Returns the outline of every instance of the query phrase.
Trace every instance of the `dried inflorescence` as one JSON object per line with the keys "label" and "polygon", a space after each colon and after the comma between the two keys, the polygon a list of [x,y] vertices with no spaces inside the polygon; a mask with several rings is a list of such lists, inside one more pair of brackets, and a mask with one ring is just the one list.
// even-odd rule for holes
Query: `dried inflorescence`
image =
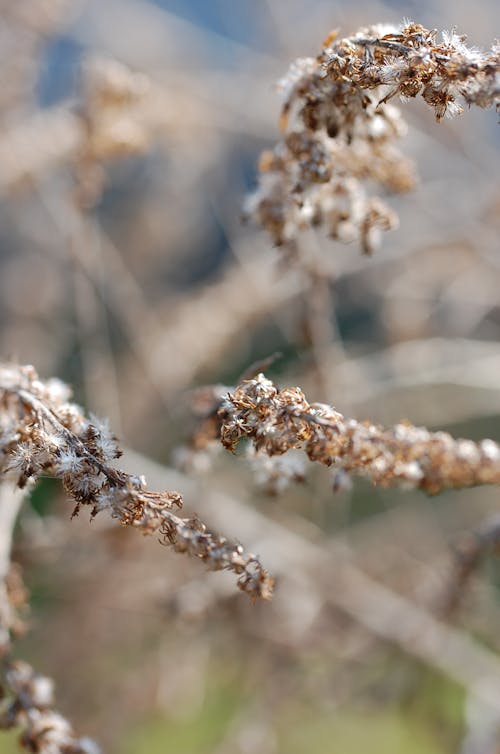
{"label": "dried inflorescence", "polygon": [[35,84],[39,76],[42,56],[47,38],[60,34],[74,4],[67,0],[19,0],[15,3],[0,2],[0,49],[3,62],[2,71],[3,85],[0,94],[0,121],[3,125],[12,122],[12,114],[23,113],[26,118],[27,106],[33,99]]}
{"label": "dried inflorescence", "polygon": [[20,487],[44,474],[60,479],[69,496],[76,504],[74,514],[84,505],[90,507],[92,517],[104,510],[122,523],[141,529],[146,535],[158,531],[164,544],[171,545],[176,552],[184,552],[205,562],[211,570],[230,570],[238,575],[238,586],[253,598],[269,598],[272,594],[273,580],[254,556],[245,553],[243,548],[211,533],[197,517],[181,518],[172,511],[183,506],[180,493],[169,491],[159,493],[148,491],[144,477],[126,474],[113,466],[113,462],[120,454],[116,440],[105,422],[86,418],[79,407],[69,401],[69,392],[66,386],[57,380],[41,381],[32,367],[0,366],[0,471],[4,477],[14,479]]}
{"label": "dried inflorescence", "polygon": [[[200,474],[212,470],[215,457],[223,452],[220,441],[221,427],[220,409],[227,394],[235,388],[218,384],[196,389],[190,392],[189,406],[192,413],[197,419],[197,424],[186,445],[177,448],[175,455],[176,466],[186,473]],[[304,482],[306,475],[306,467],[303,456],[298,452],[289,454],[285,457],[270,456],[257,450],[254,446],[248,445],[246,449],[247,458],[251,467],[256,485],[263,493],[270,496],[281,495],[291,484]]]}
{"label": "dried inflorescence", "polygon": [[460,112],[463,104],[487,107],[500,103],[500,48],[497,44],[487,53],[466,46],[464,36],[444,32],[439,42],[436,30],[430,31],[414,22],[400,27],[376,25],[361,30],[351,37],[338,40],[336,33],[330,34],[317,58],[298,59],[280,85],[284,101],[280,123],[284,136],[274,149],[261,155],[259,187],[247,203],[247,214],[265,228],[277,245],[285,245],[293,254],[298,233],[303,229],[321,225],[331,237],[342,242],[359,241],[364,252],[371,253],[378,243],[381,232],[396,227],[397,217],[378,196],[368,196],[367,183],[392,192],[405,192],[415,184],[414,166],[395,146],[396,140],[406,132],[406,126],[398,109],[388,101],[397,96],[404,100],[419,95],[433,108],[437,119]]}
{"label": "dried inflorescence", "polygon": [[280,390],[260,373],[257,378],[244,382],[228,395],[219,411],[222,444],[232,452],[243,437],[251,439],[257,451],[273,456],[279,456],[291,450],[302,449],[310,459],[346,474],[366,476],[377,485],[422,489],[433,495],[447,488],[460,488],[481,484],[500,484],[500,447],[488,438],[478,443],[465,439],[455,439],[446,432],[434,432],[402,422],[387,430],[369,422],[361,422],[346,418],[331,406],[317,403],[309,404],[299,387]]}
{"label": "dried inflorescence", "polygon": [[124,65],[112,59],[94,59],[86,64],[83,71],[82,102],[78,112],[82,133],[81,144],[75,164],[75,172],[78,183],[77,198],[83,206],[93,205],[102,192],[105,178],[104,165],[115,158],[144,153],[152,145],[151,128],[145,120],[145,105],[152,94],[150,80],[143,74],[132,71]]}
{"label": "dried inflorescence", "polygon": [[22,747],[29,751],[41,754],[99,754],[100,750],[96,743],[89,738],[77,736],[68,720],[55,710],[53,697],[54,685],[52,679],[38,674],[34,670],[27,662],[17,660],[6,662],[2,672],[1,690],[3,695],[0,707],[0,728],[7,729],[18,727],[23,731],[20,740]]}

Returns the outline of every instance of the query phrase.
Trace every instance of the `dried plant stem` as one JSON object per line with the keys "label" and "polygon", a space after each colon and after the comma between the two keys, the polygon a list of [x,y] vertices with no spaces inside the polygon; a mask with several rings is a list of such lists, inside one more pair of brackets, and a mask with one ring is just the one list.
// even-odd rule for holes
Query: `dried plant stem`
{"label": "dried plant stem", "polygon": [[[42,190],[38,193],[41,201],[62,239],[66,248],[70,249],[75,267],[75,279],[79,270],[91,289],[81,304],[77,294],[76,303],[77,316],[84,320],[102,312],[101,329],[107,330],[107,315],[103,302],[111,309],[128,339],[134,356],[145,372],[165,410],[168,410],[165,392],[158,375],[152,369],[152,343],[157,343],[164,334],[162,323],[155,318],[140,288],[117,249],[103,231],[90,211],[78,206],[69,196],[59,196],[56,201],[50,201],[50,192]],[[113,420],[121,418],[118,402],[117,377],[110,350],[106,355],[104,347],[107,336],[100,334],[100,342],[96,344],[101,358],[101,363],[106,362],[106,371],[110,382],[115,385],[115,390],[107,390],[104,402],[115,409],[106,412]],[[91,296],[95,299],[94,307],[89,307],[86,299]],[[82,360],[84,364],[87,357],[82,346]],[[146,331],[149,338],[143,337]]]}
{"label": "dried plant stem", "polygon": [[[229,525],[237,533],[243,534],[272,564],[277,577],[300,585],[301,590],[309,589],[324,603],[338,608],[381,640],[388,641],[464,686],[484,704],[500,711],[500,662],[493,652],[462,631],[437,619],[422,607],[370,577],[355,563],[349,550],[344,544],[334,540],[325,541],[323,545],[308,540],[257,510],[222,492],[213,492],[205,498],[205,510],[216,526]],[[160,484],[173,473],[156,463],[133,453],[129,464],[141,464],[155,484]],[[193,488],[191,479],[185,478],[186,489]],[[182,475],[176,473],[175,477],[182,481]]]}
{"label": "dried plant stem", "polygon": [[10,562],[10,557],[14,525],[24,497],[25,492],[11,484],[7,483],[0,483],[0,580],[3,581],[8,573]]}
{"label": "dried plant stem", "polygon": [[307,272],[307,280],[303,296],[303,303],[305,310],[304,324],[306,332],[306,337],[310,346],[315,380],[315,389],[320,397],[326,400],[328,396],[332,394],[334,387],[334,376],[331,370],[346,360],[342,342],[336,321],[332,321],[336,314],[332,313],[333,305],[329,279],[324,273],[318,272]]}
{"label": "dried plant stem", "polygon": [[489,554],[498,553],[500,541],[500,517],[496,515],[486,521],[475,531],[462,536],[454,545],[454,567],[451,574],[451,579],[447,587],[442,603],[440,607],[444,616],[449,619],[457,612],[464,598],[473,575],[478,571],[482,562]]}
{"label": "dried plant stem", "polygon": [[25,493],[24,491],[7,482],[1,482],[0,487],[0,653],[4,655],[9,645],[9,631],[13,622],[12,615],[12,608],[7,593],[6,580],[10,568],[12,539],[14,527]]}
{"label": "dried plant stem", "polygon": [[99,750],[96,744],[88,738],[77,738],[70,723],[54,709],[53,691],[54,685],[52,679],[39,675],[27,662],[11,659],[11,635],[16,632],[19,624],[16,613],[16,601],[10,593],[8,579],[11,564],[10,555],[14,526],[25,492],[10,482],[0,483],[0,652],[1,656],[0,685],[2,696],[0,707],[0,728],[9,729],[17,726],[21,731],[21,744],[25,749],[42,754],[97,754]]}
{"label": "dried plant stem", "polygon": [[361,475],[382,486],[398,486],[421,489],[433,494],[448,488],[461,488],[475,485],[500,483],[500,447],[488,438],[478,443],[464,439],[455,439],[445,432],[434,432],[402,422],[387,430],[369,422],[362,423],[346,418],[331,406],[315,403],[309,404],[300,388],[287,388],[280,390],[261,374],[256,378],[242,384],[224,400],[219,411],[222,444],[232,451],[242,437],[251,439],[257,451],[273,456],[294,449],[303,449],[310,459],[353,475]]}

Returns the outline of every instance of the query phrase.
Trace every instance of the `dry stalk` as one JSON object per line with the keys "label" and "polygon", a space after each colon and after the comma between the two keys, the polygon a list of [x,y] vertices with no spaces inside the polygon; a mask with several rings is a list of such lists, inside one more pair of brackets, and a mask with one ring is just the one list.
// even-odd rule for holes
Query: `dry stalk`
{"label": "dry stalk", "polygon": [[454,558],[454,567],[451,574],[451,578],[446,590],[440,607],[444,616],[448,618],[453,616],[461,606],[472,578],[488,555],[494,554],[498,555],[500,542],[500,518],[496,515],[486,520],[476,531],[466,533],[458,539],[453,548]]}
{"label": "dry stalk", "polygon": [[[442,622],[407,596],[401,595],[365,573],[342,541],[312,542],[283,525],[222,491],[207,495],[207,508],[215,523],[229,522],[235,530],[241,532],[271,560],[280,582],[292,581],[292,592],[300,583],[300,589],[318,595],[322,604],[329,604],[339,608],[376,637],[400,647],[405,653],[418,658],[433,668],[438,669],[461,684],[489,707],[500,710],[500,662],[494,652],[463,631]],[[169,471],[152,461],[134,455],[133,463],[143,463],[150,477],[160,483]]]}
{"label": "dry stalk", "polygon": [[10,562],[12,536],[17,517],[25,492],[4,480],[0,485],[0,690],[1,694],[0,709],[0,729],[18,728],[21,732],[20,741],[22,747],[29,751],[44,754],[98,754],[100,748],[88,737],[79,738],[66,718],[54,709],[54,684],[52,679],[38,674],[29,663],[11,657],[11,640],[24,632],[24,625],[18,613],[25,607],[27,595],[18,571]]}

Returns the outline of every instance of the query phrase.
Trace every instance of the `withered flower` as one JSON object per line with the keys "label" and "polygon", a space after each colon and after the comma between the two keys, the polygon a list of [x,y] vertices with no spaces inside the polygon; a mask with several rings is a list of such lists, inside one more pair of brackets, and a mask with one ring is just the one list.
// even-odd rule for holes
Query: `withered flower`
{"label": "withered flower", "polygon": [[343,243],[358,241],[364,253],[371,253],[379,243],[381,233],[396,227],[397,217],[378,195],[370,196],[368,188],[399,193],[410,190],[415,184],[416,176],[413,164],[396,146],[396,141],[406,133],[406,124],[392,100],[397,97],[403,101],[419,95],[433,108],[438,121],[461,112],[464,105],[484,107],[498,106],[500,93],[500,46],[494,45],[488,53],[467,47],[464,36],[444,31],[440,41],[435,30],[430,31],[415,22],[399,27],[376,25],[362,29],[349,38],[337,39],[336,33],[330,34],[317,58],[297,59],[279,85],[283,99],[280,123],[283,136],[273,150],[264,152],[260,160],[259,187],[247,201],[246,213],[268,232],[276,245],[287,247],[289,258],[301,230],[321,225],[330,237]]}

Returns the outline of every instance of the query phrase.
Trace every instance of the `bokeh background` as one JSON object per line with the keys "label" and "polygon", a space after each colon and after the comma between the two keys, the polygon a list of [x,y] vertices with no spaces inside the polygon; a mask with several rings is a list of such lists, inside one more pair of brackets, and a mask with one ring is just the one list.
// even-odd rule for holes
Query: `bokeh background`
{"label": "bokeh background", "polygon": [[[368,23],[412,18],[428,28],[458,28],[475,45],[489,48],[499,28],[500,11],[495,0],[427,2],[308,0],[0,0],[0,52],[3,60],[0,100],[0,351],[2,359],[34,364],[42,377],[56,375],[73,384],[77,401],[109,419],[130,452],[125,461],[155,484],[181,489],[193,509],[219,529],[254,548],[280,577],[274,602],[251,606],[223,574],[206,574],[202,567],[104,521],[73,520],[57,486],[47,481],[36,488],[19,521],[15,551],[31,593],[31,629],[17,651],[57,681],[59,704],[78,730],[100,740],[105,751],[140,754],[285,754],[433,753],[492,754],[500,750],[499,568],[491,552],[448,610],[459,569],[452,550],[498,511],[497,492],[480,488],[429,498],[420,493],[379,491],[360,483],[334,494],[328,471],[319,469],[278,497],[265,496],[245,458],[221,455],[172,470],[195,425],[193,388],[208,384],[232,385],[250,363],[280,351],[268,374],[282,384],[301,384],[311,399],[329,401],[344,413],[385,423],[406,419],[467,437],[500,439],[500,297],[498,130],[496,114],[472,111],[438,126],[422,102],[404,106],[410,126],[404,149],[417,163],[421,183],[411,195],[389,199],[400,215],[400,229],[389,233],[373,258],[318,236],[314,250],[331,272],[320,372],[304,326],[308,291],[299,273],[283,262],[264,233],[240,220],[245,195],[255,187],[258,155],[278,138],[279,99],[274,86],[295,57],[315,55],[332,28],[347,34]],[[0,751],[15,751],[14,736],[2,734]],[[351,580],[337,576],[346,562],[354,569]],[[441,634],[430,637],[437,615]]]}

